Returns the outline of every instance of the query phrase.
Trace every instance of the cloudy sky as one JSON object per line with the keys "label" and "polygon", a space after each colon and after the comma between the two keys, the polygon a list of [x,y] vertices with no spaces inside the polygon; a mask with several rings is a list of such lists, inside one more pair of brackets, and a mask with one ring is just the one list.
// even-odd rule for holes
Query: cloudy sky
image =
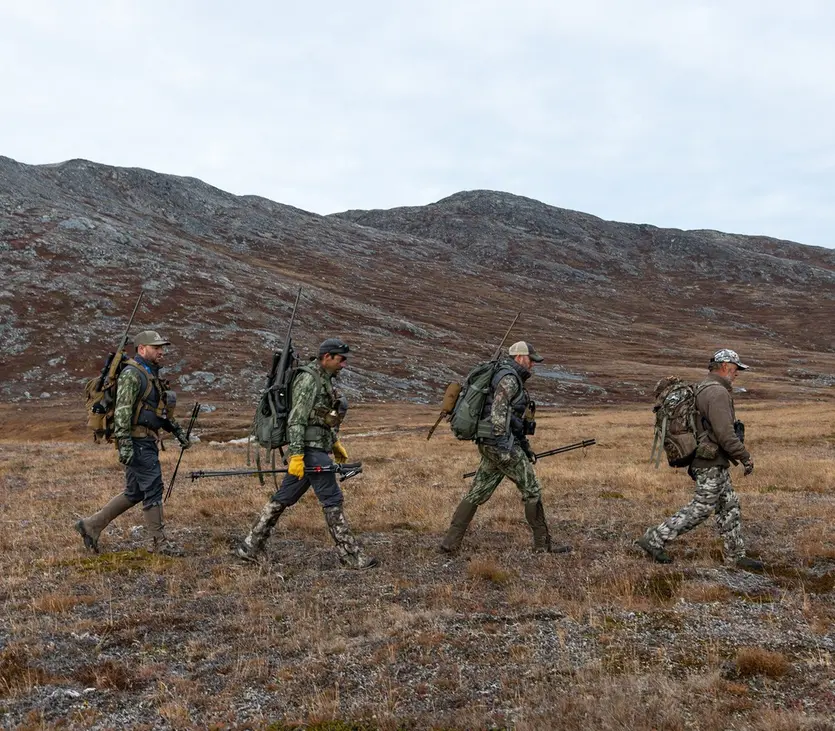
{"label": "cloudy sky", "polygon": [[198,177],[230,192],[258,194],[316,212],[426,204],[460,190],[484,188],[507,191],[615,220],[770,235],[816,245],[835,246],[835,7],[831,0],[493,0],[353,1],[77,0],[0,0],[0,153],[26,163],[49,163],[74,158]]}

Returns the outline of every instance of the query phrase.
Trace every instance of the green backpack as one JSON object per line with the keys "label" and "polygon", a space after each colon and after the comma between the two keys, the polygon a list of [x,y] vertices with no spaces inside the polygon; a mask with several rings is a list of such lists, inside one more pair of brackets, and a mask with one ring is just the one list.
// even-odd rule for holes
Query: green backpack
{"label": "green backpack", "polygon": [[479,435],[479,425],[487,397],[490,391],[492,381],[499,366],[499,361],[494,360],[481,363],[474,367],[467,375],[450,416],[450,425],[453,435],[460,440],[475,440]]}

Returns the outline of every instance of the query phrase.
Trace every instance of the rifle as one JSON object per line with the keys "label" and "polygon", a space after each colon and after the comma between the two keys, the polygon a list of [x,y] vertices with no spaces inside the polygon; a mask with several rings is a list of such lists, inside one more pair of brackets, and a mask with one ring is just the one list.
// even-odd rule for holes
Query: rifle
{"label": "rifle", "polygon": [[[181,446],[181,450],[166,493],[163,502],[167,501],[171,494],[185,448]],[[186,432],[186,439],[190,438],[191,433],[199,413],[201,405],[195,401]]]}
{"label": "rifle", "polygon": [[[431,438],[434,432],[442,420],[450,415],[455,406],[456,401],[462,390],[461,384],[455,383],[451,383],[446,388],[440,413],[436,421],[431,427],[427,435],[427,441]],[[521,315],[521,310],[516,315],[503,337],[491,359],[493,361],[497,360],[501,354],[502,348],[512,329]]]}
{"label": "rifle", "polygon": [[[264,417],[270,417],[275,418],[276,413],[286,413],[289,400],[288,390],[280,387],[286,385],[284,375],[295,359],[295,353],[292,343],[292,330],[303,287],[299,287],[293,307],[282,349],[273,353],[271,364],[263,391],[253,419],[251,434],[255,434],[259,410]],[[261,461],[260,450],[256,447],[255,459],[260,483],[264,484],[263,475],[265,471],[261,469]],[[247,465],[251,464],[250,453],[251,439],[247,446]],[[284,456],[281,446],[278,450],[282,460]],[[271,449],[267,449],[267,459],[271,456]],[[275,466],[274,455],[272,455],[273,468]]]}
{"label": "rifle", "polygon": [[[192,471],[189,477],[194,481],[205,478],[247,476],[269,474],[280,474],[289,472],[287,468],[262,470],[258,469],[218,470],[208,470]],[[304,470],[306,475],[332,473],[339,475],[339,480],[343,481],[363,472],[361,461],[355,463],[336,464]]]}
{"label": "rifle", "polygon": [[[539,453],[534,454],[536,462],[540,459],[562,453],[591,446],[596,444],[596,440],[593,437],[592,439],[584,440],[580,442],[556,448]],[[476,474],[476,470],[463,474],[464,479],[472,477]]]}
{"label": "rifle", "polygon": [[[124,333],[115,352],[109,353],[104,367],[101,372],[97,387],[97,391],[104,391],[106,387],[109,390],[116,380],[120,365],[125,355],[125,349],[129,336],[130,329],[138,309],[139,305],[144,294],[144,290],[141,290],[134,307]],[[106,394],[102,400],[101,408],[106,412],[112,402],[112,393]]]}

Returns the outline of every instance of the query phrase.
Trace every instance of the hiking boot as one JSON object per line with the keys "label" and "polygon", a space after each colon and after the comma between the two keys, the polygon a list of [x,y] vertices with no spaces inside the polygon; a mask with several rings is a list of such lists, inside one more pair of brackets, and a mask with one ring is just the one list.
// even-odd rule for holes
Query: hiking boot
{"label": "hiking boot", "polygon": [[663,548],[657,548],[651,545],[645,537],[641,537],[633,543],[645,551],[655,562],[665,564],[672,563],[672,558],[665,552]]}
{"label": "hiking boot", "polygon": [[459,549],[469,525],[475,514],[478,506],[471,503],[464,498],[459,504],[453,515],[450,526],[442,542],[439,547],[439,551],[446,553],[454,553]]}
{"label": "hiking boot", "polygon": [[340,561],[344,567],[357,570],[363,570],[373,568],[379,565],[379,561],[375,558],[369,556],[365,553],[361,543],[353,534],[345,518],[341,505],[323,509],[327,525],[336,546]]}
{"label": "hiking boot", "polygon": [[749,557],[743,556],[735,561],[735,566],[746,571],[757,572],[761,572],[764,568],[763,562]]}
{"label": "hiking boot", "polygon": [[534,549],[534,553],[548,553],[557,554],[568,553],[572,552],[573,548],[572,546],[567,544],[557,545],[550,544],[544,549]]}
{"label": "hiking boot", "polygon": [[246,562],[259,565],[260,561],[261,552],[257,552],[252,549],[245,543],[241,543],[233,549],[232,553],[238,558]]}
{"label": "hiking boot", "polygon": [[234,549],[234,553],[238,558],[251,563],[258,563],[264,546],[276,524],[280,516],[287,507],[283,504],[272,500],[266,503],[247,536],[241,544]]}
{"label": "hiking boot", "polygon": [[74,528],[82,537],[86,548],[98,553],[98,540],[102,531],[111,521],[136,504],[130,500],[122,493],[114,497],[96,513],[75,523]]}

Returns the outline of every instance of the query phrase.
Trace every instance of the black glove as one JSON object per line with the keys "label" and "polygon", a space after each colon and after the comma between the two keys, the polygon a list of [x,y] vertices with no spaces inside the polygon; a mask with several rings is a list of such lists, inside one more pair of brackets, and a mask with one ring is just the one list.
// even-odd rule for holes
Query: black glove
{"label": "black glove", "polygon": [[527,457],[532,464],[536,464],[536,455],[531,446],[529,441],[526,439],[520,442],[520,446]]}
{"label": "black glove", "polygon": [[753,459],[749,458],[743,461],[742,464],[744,468],[744,476],[750,475],[754,470],[754,464]]}

